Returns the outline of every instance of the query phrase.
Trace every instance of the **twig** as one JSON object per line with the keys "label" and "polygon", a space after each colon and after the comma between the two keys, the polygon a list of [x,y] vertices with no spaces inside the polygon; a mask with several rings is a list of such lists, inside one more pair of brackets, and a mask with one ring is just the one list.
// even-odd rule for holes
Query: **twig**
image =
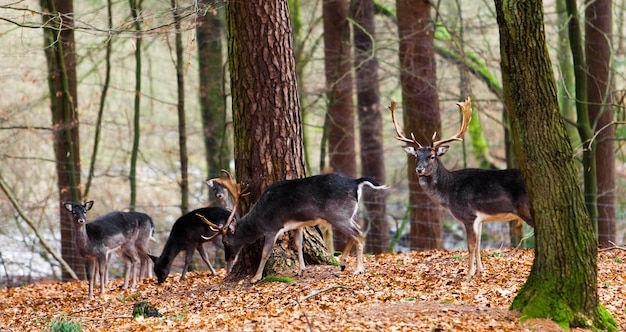
{"label": "twig", "polygon": [[13,206],[16,211],[20,216],[28,225],[33,231],[46,251],[51,254],[68,273],[74,280],[80,280],[76,275],[72,269],[62,257],[53,248],[44,238],[37,228],[32,220],[30,219],[17,201],[12,192],[0,174],[0,188],[5,194]]}
{"label": "twig", "polygon": [[[307,324],[309,328],[309,331],[312,332],[313,330],[313,328],[308,316],[306,312],[307,311],[302,310],[302,314],[303,314],[306,320]],[[299,308],[300,308],[300,302],[296,299],[295,301]]]}
{"label": "twig", "polygon": [[320,290],[310,294],[298,300],[297,301],[298,305],[301,302],[305,301],[320,294],[337,288],[350,289],[352,289],[350,287],[339,285],[333,285],[335,286],[330,286],[326,288]]}
{"label": "twig", "polygon": [[616,249],[622,250],[626,251],[626,247],[619,246],[614,243],[615,242],[609,241],[609,244],[611,244],[611,246],[606,248],[599,249],[599,251],[606,251]]}

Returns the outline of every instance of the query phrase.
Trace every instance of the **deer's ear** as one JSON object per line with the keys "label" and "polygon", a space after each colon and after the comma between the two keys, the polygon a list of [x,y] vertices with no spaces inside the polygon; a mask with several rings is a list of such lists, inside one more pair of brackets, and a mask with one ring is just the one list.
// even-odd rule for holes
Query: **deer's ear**
{"label": "deer's ear", "polygon": [[437,156],[441,156],[445,154],[448,151],[449,147],[448,145],[444,145],[437,147],[437,152],[436,150]]}
{"label": "deer's ear", "polygon": [[237,220],[234,220],[234,222],[231,222],[229,225],[228,230],[230,235],[234,234],[236,229],[237,224]]}
{"label": "deer's ear", "polygon": [[416,156],[418,154],[413,146],[404,146],[403,148],[406,153],[412,155],[412,156]]}
{"label": "deer's ear", "polygon": [[70,212],[73,212],[72,204],[70,203],[64,202],[62,203],[65,209]]}
{"label": "deer's ear", "polygon": [[93,199],[92,201],[85,202],[83,205],[84,206],[86,211],[89,211],[92,207],[94,203]]}

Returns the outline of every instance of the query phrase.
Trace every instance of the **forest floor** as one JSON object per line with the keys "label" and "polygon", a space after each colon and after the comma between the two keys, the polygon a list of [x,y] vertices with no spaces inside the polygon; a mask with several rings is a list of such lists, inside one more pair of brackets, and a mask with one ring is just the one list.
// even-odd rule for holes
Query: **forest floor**
{"label": "forest floor", "polygon": [[[54,321],[78,322],[85,331],[173,331],[192,330],[213,331],[500,331],[559,331],[560,327],[548,320],[530,320],[520,324],[518,314],[507,308],[526,279],[532,265],[533,250],[504,249],[483,251],[484,273],[472,279],[467,278],[467,251],[428,251],[367,256],[365,273],[358,275],[349,274],[355,263],[354,256],[345,272],[334,266],[308,266],[302,277],[295,277],[293,282],[262,281],[252,286],[247,280],[237,283],[225,282],[223,268],[215,278],[202,273],[188,273],[188,279],[181,282],[178,274],[171,275],[163,285],[157,285],[154,279],[146,280],[133,290],[121,290],[122,279],[110,281],[105,295],[87,299],[87,281],[65,282],[43,282],[0,290],[0,331],[38,331],[48,329]],[[598,291],[601,302],[618,322],[620,331],[626,331],[626,251],[617,248],[600,252],[598,262]],[[133,318],[133,305],[142,300],[155,307],[163,317]],[[281,276],[294,277],[294,271],[285,271]]]}

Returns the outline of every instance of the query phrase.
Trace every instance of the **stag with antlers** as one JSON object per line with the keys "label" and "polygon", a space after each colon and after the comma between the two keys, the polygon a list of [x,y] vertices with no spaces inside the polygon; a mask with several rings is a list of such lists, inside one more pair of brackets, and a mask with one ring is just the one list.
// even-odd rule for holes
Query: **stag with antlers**
{"label": "stag with antlers", "polygon": [[261,279],[266,262],[269,258],[276,239],[285,232],[293,230],[299,259],[299,276],[303,273],[305,266],[302,247],[304,227],[322,224],[330,224],[336,230],[346,235],[349,241],[340,259],[343,269],[351,248],[355,244],[357,253],[357,264],[356,273],[363,272],[363,236],[358,223],[354,220],[363,185],[369,186],[374,189],[382,189],[387,188],[366,177],[356,179],[336,173],[332,173],[291,180],[279,181],[269,186],[247,214],[235,222],[233,220],[238,201],[246,191],[232,182],[232,177],[213,179],[230,190],[235,200],[235,206],[227,224],[221,227],[205,218],[198,216],[222,236],[227,264],[227,273],[230,273],[238,254],[244,245],[252,243],[261,238],[265,239],[260,263],[256,273],[251,280],[253,284]]}
{"label": "stag with antlers", "polygon": [[521,173],[518,169],[490,170],[472,168],[450,171],[445,168],[439,158],[447,152],[449,147],[448,143],[455,141],[461,141],[464,134],[468,128],[471,117],[471,102],[469,98],[464,102],[457,104],[462,112],[463,118],[460,130],[454,135],[449,138],[435,141],[436,133],[432,137],[432,142],[429,146],[420,144],[412,133],[410,138],[406,137],[396,119],[395,113],[396,103],[392,102],[389,108],[396,133],[395,139],[408,144],[403,147],[406,153],[415,157],[416,163],[416,172],[419,177],[420,186],[434,202],[448,210],[453,217],[463,223],[466,231],[469,256],[469,277],[483,271],[480,253],[480,244],[482,224],[484,222],[520,219],[533,227],[533,221],[530,211],[529,201]]}

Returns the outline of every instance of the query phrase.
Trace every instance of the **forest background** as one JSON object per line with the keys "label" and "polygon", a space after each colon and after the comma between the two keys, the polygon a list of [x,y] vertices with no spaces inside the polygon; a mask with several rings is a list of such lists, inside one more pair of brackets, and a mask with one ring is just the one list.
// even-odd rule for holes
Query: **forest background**
{"label": "forest background", "polygon": [[[207,165],[201,113],[197,35],[198,9],[195,2],[179,1],[177,5],[180,21],[178,35],[170,2],[156,1],[142,2],[142,43],[138,45],[130,10],[125,3],[114,3],[112,14],[115,29],[109,29],[105,2],[91,1],[74,8],[77,65],[78,109],[80,128],[81,189],[87,199],[96,200],[92,218],[113,210],[126,210],[131,205],[130,174],[136,173],[136,210],[150,214],[156,222],[157,240],[153,244],[153,252],[159,253],[173,223],[185,210],[208,205],[207,187],[202,182],[205,178],[218,176],[220,168],[232,169],[232,129],[228,75],[223,75],[223,127],[226,133],[218,144],[224,148],[219,169]],[[56,170],[58,166],[54,151],[44,41],[39,5],[33,1],[16,1],[0,7],[0,42],[2,46],[2,99],[0,103],[0,174],[8,189],[45,240],[61,252],[61,233]],[[500,57],[497,22],[491,1],[441,2],[436,8],[436,16],[443,28],[436,37],[437,85],[442,123],[442,137],[457,130],[460,118],[455,103],[465,98],[458,63],[445,52],[458,42],[479,67],[468,81],[488,149],[475,157],[473,137],[466,135],[464,144],[455,145],[443,161],[449,169],[486,165],[483,157],[488,156],[488,163],[499,168],[507,168],[502,99],[494,90],[500,80]],[[393,139],[394,131],[385,107],[392,100],[400,100],[397,24],[394,19],[393,1],[381,1],[378,8],[392,8],[391,12],[380,11],[376,18],[376,52],[383,117],[384,157],[386,164],[386,183],[390,188],[386,203],[394,250],[411,250],[409,230],[404,223],[409,209],[408,164],[399,143]],[[326,148],[323,142],[325,118],[329,103],[327,81],[325,75],[324,30],[322,19],[322,1],[299,1],[300,11],[292,20],[300,25],[300,33],[294,37],[298,53],[297,64],[301,74],[298,83],[304,128],[308,175],[323,173]],[[26,224],[7,196],[0,198],[0,215],[5,226],[1,231],[0,272],[3,286],[43,278],[61,278],[61,265],[42,248],[41,241]],[[613,68],[614,88],[613,93],[614,121],[624,122],[624,16],[623,3],[614,5]],[[555,2],[546,1],[546,29],[556,77],[562,84],[563,101],[572,103],[574,99],[560,60],[562,33],[565,29]],[[624,243],[626,220],[624,184],[626,174],[623,141],[616,141],[614,205],[617,243]],[[188,195],[181,194],[181,176],[178,72],[176,36],[182,47],[185,106],[185,132],[188,161]],[[465,248],[463,227],[444,214],[445,236],[444,247],[448,249]],[[510,246],[508,224],[495,223],[486,227],[486,247]],[[137,47],[141,49],[142,87],[139,122],[135,117],[135,58]],[[110,40],[112,50],[109,89],[105,94],[106,46]],[[140,136],[136,167],[131,167],[137,123]],[[202,8],[210,15],[221,15],[221,4],[216,2]],[[97,160],[92,160],[101,106],[103,110],[99,132]],[[225,46],[223,60],[213,64],[216,69],[228,73]],[[582,154],[582,143],[572,139],[578,157]],[[623,126],[615,126],[615,137],[625,137]]]}

